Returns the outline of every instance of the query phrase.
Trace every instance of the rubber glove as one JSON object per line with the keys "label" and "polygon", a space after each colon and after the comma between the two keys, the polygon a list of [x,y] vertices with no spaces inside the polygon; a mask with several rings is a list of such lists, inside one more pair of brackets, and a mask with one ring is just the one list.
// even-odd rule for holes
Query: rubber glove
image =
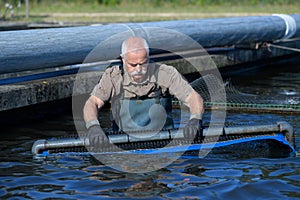
{"label": "rubber glove", "polygon": [[109,142],[107,137],[103,130],[102,129],[100,125],[94,125],[90,127],[89,127],[88,131],[88,135],[89,141],[91,146],[98,147],[100,147],[108,143]]}
{"label": "rubber glove", "polygon": [[183,132],[185,138],[195,138],[197,136],[201,136],[202,132],[202,120],[194,118],[193,118],[189,120],[188,124],[184,127]]}

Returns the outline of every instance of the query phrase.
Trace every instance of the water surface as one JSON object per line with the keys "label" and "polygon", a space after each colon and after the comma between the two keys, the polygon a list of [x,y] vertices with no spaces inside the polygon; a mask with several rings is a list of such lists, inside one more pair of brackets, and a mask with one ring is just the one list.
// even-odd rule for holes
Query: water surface
{"label": "water surface", "polygon": [[[157,171],[137,174],[121,172],[101,164],[91,157],[83,156],[59,156],[44,158],[34,157],[31,153],[31,146],[35,140],[70,135],[75,131],[71,112],[67,112],[38,120],[30,120],[26,123],[16,123],[2,128],[0,137],[1,141],[0,164],[0,199],[114,199],[118,198],[155,199],[300,199],[300,157],[296,156],[285,158],[264,158],[256,157],[252,158],[234,157],[227,155],[220,155],[207,158],[191,158],[183,157]],[[251,71],[242,76],[235,75],[230,77],[233,85],[238,89],[246,93],[282,95],[295,99],[299,98],[300,88],[300,64],[291,66],[279,66],[270,73],[270,67],[260,71]],[[247,113],[241,112],[227,112],[227,123],[254,124],[274,123],[278,121],[287,121],[293,126],[296,138],[296,149],[300,148],[300,119],[299,114],[288,113],[282,114],[278,113]],[[204,115],[204,121],[209,119],[209,111]]]}

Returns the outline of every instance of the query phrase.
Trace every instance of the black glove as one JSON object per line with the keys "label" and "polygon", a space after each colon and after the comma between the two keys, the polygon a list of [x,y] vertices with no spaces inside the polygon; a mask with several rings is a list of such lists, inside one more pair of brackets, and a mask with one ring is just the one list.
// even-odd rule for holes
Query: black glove
{"label": "black glove", "polygon": [[193,138],[200,136],[201,136],[202,132],[202,120],[193,118],[189,120],[188,124],[184,127],[183,132],[185,138]]}
{"label": "black glove", "polygon": [[100,147],[108,143],[108,139],[106,135],[102,129],[100,125],[94,125],[90,127],[89,127],[88,131],[88,135],[89,141],[91,146],[98,147]]}

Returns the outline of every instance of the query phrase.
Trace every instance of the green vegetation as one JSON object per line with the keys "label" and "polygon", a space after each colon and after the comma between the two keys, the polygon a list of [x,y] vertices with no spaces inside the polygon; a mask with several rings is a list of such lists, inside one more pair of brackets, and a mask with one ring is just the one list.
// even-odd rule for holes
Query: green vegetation
{"label": "green vegetation", "polygon": [[[138,0],[30,0],[30,15],[29,19],[25,19],[25,7],[24,3],[17,7],[19,0],[0,0],[0,16],[2,20],[40,22],[94,22],[102,23],[111,22],[128,22],[170,20],[214,17],[223,17],[247,15],[263,15],[275,13],[285,13],[287,14],[300,13],[300,5],[299,0],[223,0],[146,0],[142,1]],[[14,13],[13,17],[5,6],[5,3],[9,3],[13,6]]]}

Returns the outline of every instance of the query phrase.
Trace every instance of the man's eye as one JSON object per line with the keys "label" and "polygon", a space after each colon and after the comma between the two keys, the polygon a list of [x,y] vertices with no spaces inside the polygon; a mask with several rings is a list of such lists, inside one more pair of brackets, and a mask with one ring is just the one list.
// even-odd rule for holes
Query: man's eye
{"label": "man's eye", "polygon": [[135,67],[139,64],[129,64],[133,67]]}
{"label": "man's eye", "polygon": [[144,61],[146,62],[134,64],[131,63],[127,63],[132,67],[137,67],[138,65],[143,66],[147,64],[147,61]]}

